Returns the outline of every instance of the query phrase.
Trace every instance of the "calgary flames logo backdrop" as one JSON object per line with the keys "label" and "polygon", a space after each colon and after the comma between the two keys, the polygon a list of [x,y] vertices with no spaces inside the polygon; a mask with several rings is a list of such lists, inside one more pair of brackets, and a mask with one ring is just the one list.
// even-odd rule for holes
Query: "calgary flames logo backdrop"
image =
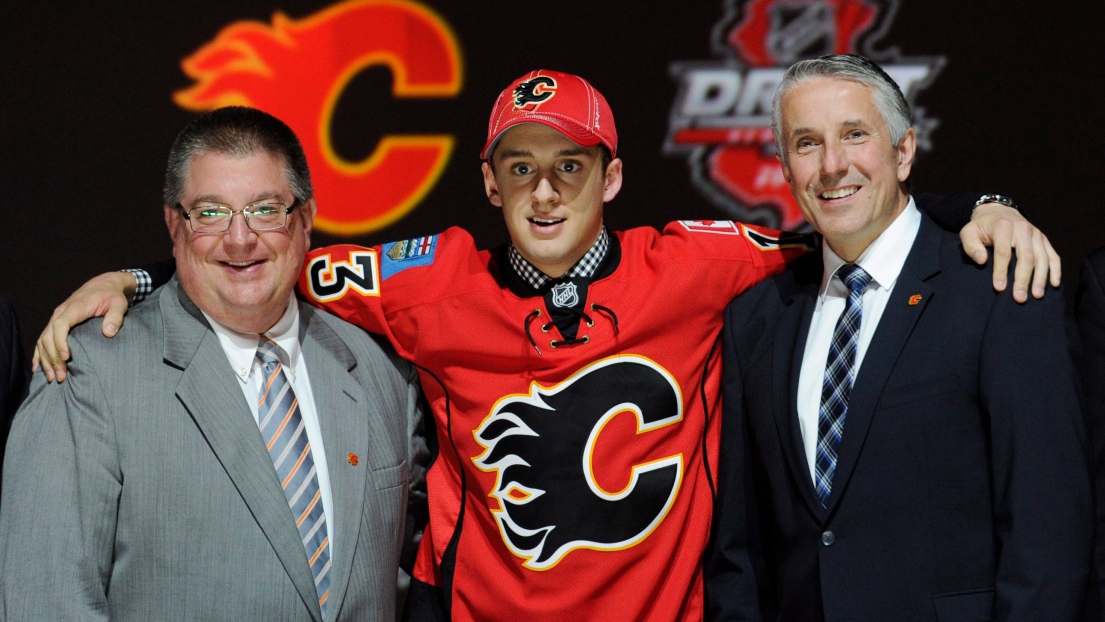
{"label": "calgary flames logo backdrop", "polygon": [[456,97],[462,84],[462,59],[454,34],[439,16],[419,4],[397,0],[349,0],[297,21],[277,12],[270,25],[246,20],[226,26],[216,37],[182,62],[183,69],[197,84],[174,95],[177,105],[203,112],[227,105],[249,105],[266,111],[286,122],[300,137],[311,169],[320,206],[314,226],[326,233],[351,236],[379,229],[401,218],[415,206],[435,184],[449,160],[455,140],[451,135],[385,135],[368,158],[359,162],[346,161],[333,150],[330,135],[333,110],[349,81],[370,65],[385,65],[392,71],[394,97]]}
{"label": "calgary flames logo backdrop", "polygon": [[899,85],[912,107],[919,149],[931,150],[930,135],[938,121],[924,117],[924,110],[914,105],[915,96],[932,82],[944,63],[943,57],[899,58],[895,52],[878,52],[873,46],[891,24],[897,5],[895,0],[728,0],[725,18],[714,28],[713,47],[722,60],[673,63],[670,70],[681,86],[673,108],[665,153],[687,156],[694,183],[707,197],[738,220],[792,230],[801,227],[804,219],[786,184],[776,158],[770,122],[773,93],[788,66],[796,61],[833,53],[859,53],[877,61]]}

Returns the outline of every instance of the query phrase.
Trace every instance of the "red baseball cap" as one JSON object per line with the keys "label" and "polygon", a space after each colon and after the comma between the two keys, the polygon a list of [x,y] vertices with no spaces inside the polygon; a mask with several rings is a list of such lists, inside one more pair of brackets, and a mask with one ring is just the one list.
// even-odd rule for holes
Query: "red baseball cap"
{"label": "red baseball cap", "polygon": [[605,98],[589,83],[581,77],[557,71],[537,70],[518,78],[498,96],[489,121],[487,141],[481,153],[481,159],[487,160],[495,144],[506,130],[520,123],[539,123],[557,130],[573,141],[583,146],[604,145],[616,157],[617,135],[612,112]]}

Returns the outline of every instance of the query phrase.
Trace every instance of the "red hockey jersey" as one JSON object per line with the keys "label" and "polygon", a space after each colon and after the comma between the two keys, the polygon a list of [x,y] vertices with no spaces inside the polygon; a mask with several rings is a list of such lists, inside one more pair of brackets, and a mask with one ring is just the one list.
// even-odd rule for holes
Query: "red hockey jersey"
{"label": "red hockey jersey", "polygon": [[334,246],[310,252],[299,287],[310,301],[366,329],[386,336],[399,353],[420,367],[422,387],[433,411],[439,443],[438,457],[427,474],[430,515],[414,576],[433,585],[451,585],[448,597],[453,620],[698,620],[703,614],[701,563],[709,532],[720,426],[720,355],[717,347],[724,307],[736,295],[782,268],[786,260],[810,249],[809,238],[780,238],[780,233],[725,221],[683,221],[669,224],[662,234],[649,227],[614,233],[606,267],[581,289],[563,287],[556,304],[584,294],[584,314],[577,335],[565,345],[542,296],[511,285],[504,251],[479,251],[468,233],[455,227],[441,234],[374,247]]}

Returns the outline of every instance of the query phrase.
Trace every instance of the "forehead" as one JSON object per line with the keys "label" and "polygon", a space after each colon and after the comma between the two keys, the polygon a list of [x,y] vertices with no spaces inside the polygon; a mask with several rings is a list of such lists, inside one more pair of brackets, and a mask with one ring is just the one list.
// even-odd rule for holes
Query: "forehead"
{"label": "forehead", "polygon": [[871,87],[855,81],[833,78],[811,78],[798,83],[788,91],[781,102],[783,127],[789,132],[805,129],[814,129],[838,126],[844,124],[862,124],[879,125],[884,122],[874,103],[874,92]]}
{"label": "forehead", "polygon": [[243,156],[214,152],[199,153],[190,158],[184,185],[184,199],[194,201],[202,199],[228,201],[250,201],[255,199],[286,195],[290,192],[283,160],[269,153],[262,151]]}
{"label": "forehead", "polygon": [[496,159],[526,155],[534,156],[567,153],[582,155],[596,155],[601,152],[599,146],[585,147],[573,141],[559,131],[544,125],[535,123],[522,123],[508,129],[499,140],[492,157]]}

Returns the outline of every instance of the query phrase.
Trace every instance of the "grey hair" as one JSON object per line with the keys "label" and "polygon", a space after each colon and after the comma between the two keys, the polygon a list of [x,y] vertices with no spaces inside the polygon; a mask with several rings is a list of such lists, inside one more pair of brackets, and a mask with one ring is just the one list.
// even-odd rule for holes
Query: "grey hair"
{"label": "grey hair", "polygon": [[300,204],[314,197],[308,164],[301,144],[292,130],[279,119],[257,109],[235,106],[217,109],[193,120],[177,136],[170,151],[163,193],[164,205],[175,206],[180,202],[192,158],[209,153],[216,153],[241,158],[260,153],[266,153],[283,161],[288,185]]}
{"label": "grey hair", "polygon": [[803,81],[816,78],[829,78],[857,82],[872,89],[874,105],[889,129],[892,146],[897,147],[911,125],[911,113],[909,105],[899,86],[884,70],[871,60],[859,55],[843,54],[823,56],[819,58],[797,62],[788,69],[775,91],[772,106],[772,127],[777,151],[785,163],[787,155],[783,144],[781,103],[786,94],[793,88]]}

